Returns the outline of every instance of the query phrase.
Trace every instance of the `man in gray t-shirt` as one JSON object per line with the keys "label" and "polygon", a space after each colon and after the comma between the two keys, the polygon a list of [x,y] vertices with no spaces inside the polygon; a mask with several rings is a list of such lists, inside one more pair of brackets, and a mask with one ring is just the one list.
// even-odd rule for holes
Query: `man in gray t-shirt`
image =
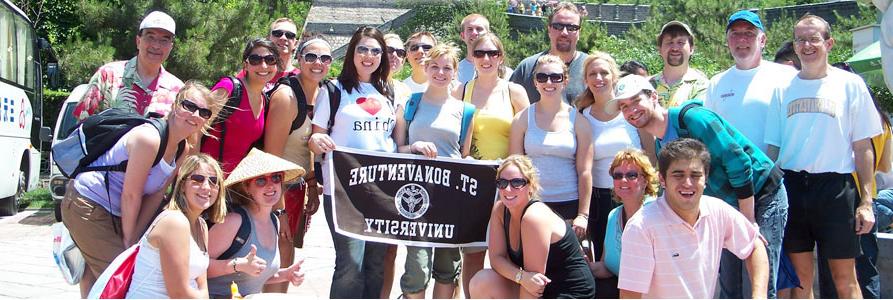
{"label": "man in gray t-shirt", "polygon": [[584,91],[585,87],[583,75],[583,63],[587,56],[584,52],[577,51],[576,46],[579,36],[580,25],[583,17],[575,4],[568,2],[562,2],[555,6],[553,12],[548,18],[548,24],[547,28],[550,41],[550,49],[530,56],[520,61],[509,80],[526,88],[531,105],[539,100],[540,96],[534,85],[534,72],[537,60],[541,55],[550,54],[558,56],[568,65],[569,73],[569,83],[565,91],[565,101],[572,104],[577,96]]}

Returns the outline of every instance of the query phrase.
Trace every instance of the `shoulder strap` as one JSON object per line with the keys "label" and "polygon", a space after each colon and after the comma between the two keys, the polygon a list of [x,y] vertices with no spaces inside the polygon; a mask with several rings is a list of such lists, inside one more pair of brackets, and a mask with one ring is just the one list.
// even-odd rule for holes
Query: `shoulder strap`
{"label": "shoulder strap", "polygon": [[[156,166],[162,159],[167,148],[168,141],[169,135],[169,129],[168,124],[164,120],[158,119],[151,119],[150,122],[159,132],[161,140],[157,152],[156,156],[153,161],[152,166]],[[180,145],[178,145],[178,155],[180,149]]]}
{"label": "shoulder strap", "polygon": [[472,79],[470,80],[464,84],[463,89],[462,98],[463,102],[470,103],[472,99],[473,91],[476,80],[477,79]]}
{"label": "shoulder strap", "polygon": [[334,125],[335,120],[335,116],[337,112],[340,107],[341,97],[340,91],[337,86],[327,79],[323,84],[325,87],[329,97],[329,105],[330,115],[328,120],[328,124],[327,133],[330,134]]}
{"label": "shoulder strap", "polygon": [[685,104],[680,110],[678,117],[679,129],[678,135],[681,137],[688,137],[688,132],[687,127],[684,120],[684,116],[687,111],[693,108],[702,106],[702,103],[695,101]]}
{"label": "shoulder strap", "polygon": [[241,217],[242,221],[237,232],[236,236],[233,240],[229,248],[222,254],[217,259],[223,260],[230,259],[246,244],[250,234],[251,230],[251,221],[246,211],[242,207],[237,205],[233,205],[232,210],[238,213]]}
{"label": "shoulder strap", "polygon": [[303,90],[297,77],[293,76],[286,76],[285,79],[287,83],[292,90],[297,100],[298,112],[297,118],[292,122],[291,131],[296,130],[302,126],[308,114],[308,103],[305,95]]}
{"label": "shoulder strap", "polygon": [[412,121],[422,98],[423,93],[413,93],[410,98],[406,103],[403,117],[407,124],[406,125],[407,128]]}
{"label": "shoulder strap", "polygon": [[470,124],[473,118],[476,111],[476,107],[473,104],[465,102],[467,103],[463,103],[464,107],[460,132],[460,136],[459,141],[460,149],[468,135]]}

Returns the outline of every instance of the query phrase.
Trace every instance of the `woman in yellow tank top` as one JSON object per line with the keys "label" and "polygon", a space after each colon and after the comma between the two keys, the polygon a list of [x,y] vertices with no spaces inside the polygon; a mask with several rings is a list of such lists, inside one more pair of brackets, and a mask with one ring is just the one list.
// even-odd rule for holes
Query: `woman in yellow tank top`
{"label": "woman in yellow tank top", "polygon": [[508,138],[512,120],[516,112],[520,111],[529,106],[529,100],[524,88],[503,78],[505,70],[504,61],[504,48],[499,38],[490,32],[479,37],[472,44],[473,62],[478,76],[455,91],[459,94],[454,96],[475,105],[478,110],[474,118],[474,126],[471,156],[476,159],[489,160],[501,159],[508,156]]}
{"label": "woman in yellow tank top", "polygon": [[[505,79],[504,48],[499,38],[490,32],[478,37],[471,45],[474,65],[477,77],[456,89],[454,97],[474,105],[477,109],[473,122],[472,140],[470,153],[473,158],[481,160],[494,160],[508,157],[509,133],[514,115],[530,105],[526,91],[523,87]],[[462,280],[468,297],[467,288],[473,276],[483,268],[486,251],[486,247],[478,248],[463,248],[462,269]]]}

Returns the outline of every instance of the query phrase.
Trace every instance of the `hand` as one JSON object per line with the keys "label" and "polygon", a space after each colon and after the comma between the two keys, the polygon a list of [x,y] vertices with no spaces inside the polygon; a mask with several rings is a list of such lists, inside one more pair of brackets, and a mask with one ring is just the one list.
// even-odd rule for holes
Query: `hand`
{"label": "hand", "polygon": [[874,228],[875,218],[872,205],[870,201],[863,201],[857,208],[855,214],[855,228],[857,235],[867,234]]}
{"label": "hand", "polygon": [[437,158],[437,151],[436,147],[433,143],[427,142],[419,141],[412,144],[410,150],[414,153],[418,153],[423,155],[429,158]]}
{"label": "hand", "polygon": [[304,261],[303,257],[298,259],[296,262],[288,268],[284,270],[285,279],[293,285],[296,286],[300,286],[304,279],[304,273],[301,269],[301,266]]}
{"label": "hand", "polygon": [[584,237],[585,236],[588,224],[588,219],[582,215],[578,215],[572,222],[572,227],[577,238],[580,239]]}
{"label": "hand", "polygon": [[599,279],[603,279],[612,277],[614,276],[606,267],[603,261],[597,261],[593,263],[588,263],[589,265],[590,270],[595,278]]}
{"label": "hand", "polygon": [[328,152],[334,150],[336,145],[329,135],[324,133],[314,133],[310,138],[308,144],[311,150],[316,154],[320,154]]}
{"label": "hand", "polygon": [[522,287],[529,293],[538,297],[538,298],[542,297],[544,289],[547,284],[551,282],[549,278],[544,275],[540,273],[530,272],[525,271],[520,282]]}
{"label": "hand", "polygon": [[318,185],[315,181],[308,183],[307,188],[306,196],[307,200],[304,211],[306,215],[312,215],[316,213],[318,209],[320,204],[319,195],[321,190]]}
{"label": "hand", "polygon": [[255,277],[260,275],[265,269],[267,265],[266,261],[256,256],[257,247],[253,243],[249,252],[245,257],[236,259],[236,270],[251,276]]}
{"label": "hand", "polygon": [[288,223],[289,217],[287,213],[283,213],[278,216],[279,220],[279,224],[281,224],[279,227],[279,235],[281,239],[284,239],[290,243],[293,241],[293,234],[290,229],[287,225]]}

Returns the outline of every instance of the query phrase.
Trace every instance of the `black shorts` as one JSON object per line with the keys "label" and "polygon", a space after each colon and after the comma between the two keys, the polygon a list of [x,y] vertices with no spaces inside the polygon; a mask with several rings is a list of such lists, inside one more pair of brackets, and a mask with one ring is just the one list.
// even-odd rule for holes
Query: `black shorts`
{"label": "black shorts", "polygon": [[579,200],[570,200],[572,201],[554,202],[542,202],[550,208],[558,215],[563,219],[567,220],[571,220],[575,219],[579,212]]}
{"label": "black shorts", "polygon": [[817,246],[821,253],[826,253],[829,258],[836,259],[854,258],[861,254],[861,250],[858,237],[855,231],[855,204],[859,198],[852,174],[828,173],[810,173],[785,170],[784,181],[787,191],[789,204],[788,219],[784,239],[784,250],[789,253],[810,252]]}

